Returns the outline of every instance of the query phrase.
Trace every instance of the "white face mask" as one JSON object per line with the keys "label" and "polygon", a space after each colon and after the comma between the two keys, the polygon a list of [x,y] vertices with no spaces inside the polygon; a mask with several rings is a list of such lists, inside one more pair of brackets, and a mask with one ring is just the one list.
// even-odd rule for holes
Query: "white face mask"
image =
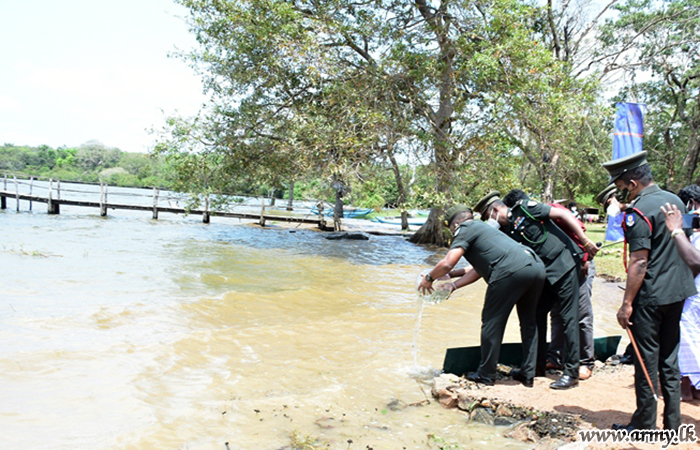
{"label": "white face mask", "polygon": [[498,220],[500,217],[500,212],[497,213],[497,217],[498,218],[494,219],[491,217],[485,222],[490,226],[494,227],[496,230],[500,229],[500,224],[498,221]]}
{"label": "white face mask", "polygon": [[613,217],[617,216],[620,212],[619,204],[616,202],[612,202],[608,207],[606,211],[607,215]]}

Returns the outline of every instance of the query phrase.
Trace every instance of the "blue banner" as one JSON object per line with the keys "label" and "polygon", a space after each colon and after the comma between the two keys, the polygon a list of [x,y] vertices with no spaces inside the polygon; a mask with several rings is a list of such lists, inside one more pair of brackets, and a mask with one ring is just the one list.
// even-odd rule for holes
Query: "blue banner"
{"label": "blue banner", "polygon": [[615,122],[613,137],[613,151],[612,160],[614,160],[643,151],[643,116],[645,105],[633,103],[617,103],[617,114]]}
{"label": "blue banner", "polygon": [[606,232],[605,241],[618,241],[624,239],[624,233],[622,227],[622,221],[625,215],[621,212],[614,216],[608,216],[608,222]]}

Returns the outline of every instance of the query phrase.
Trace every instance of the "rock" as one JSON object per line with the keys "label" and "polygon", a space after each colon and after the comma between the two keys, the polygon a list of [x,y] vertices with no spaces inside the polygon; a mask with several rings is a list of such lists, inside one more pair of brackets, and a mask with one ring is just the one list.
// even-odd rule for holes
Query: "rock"
{"label": "rock", "polygon": [[440,404],[444,407],[449,409],[457,407],[458,403],[458,399],[456,394],[443,391],[447,392],[437,397]]}
{"label": "rock", "polygon": [[491,408],[492,406],[491,401],[488,399],[484,399],[480,402],[480,406],[484,408]]}
{"label": "rock", "polygon": [[[594,363],[594,369],[600,369],[604,367],[605,365],[606,364],[601,361],[597,360]],[[619,363],[619,360],[618,361]]]}
{"label": "rock", "polygon": [[353,240],[369,240],[368,236],[362,233],[353,233],[344,232],[340,233],[333,233],[325,237],[326,239],[331,240],[338,240],[342,239]]}
{"label": "rock", "polygon": [[470,395],[465,391],[460,389],[458,393],[458,403],[457,407],[462,410],[469,412],[471,412],[474,408],[479,402]]}
{"label": "rock", "polygon": [[501,364],[497,364],[497,372],[507,376],[511,376],[510,375],[513,369],[512,367],[507,365]]}
{"label": "rock", "polygon": [[538,440],[538,436],[533,430],[529,428],[529,423],[522,423],[505,432],[504,435],[505,437],[514,439],[518,440],[522,442],[534,443]]}
{"label": "rock", "polygon": [[406,403],[398,399],[392,399],[387,405],[388,408],[393,411],[398,411],[406,408],[407,407]]}
{"label": "rock", "polygon": [[517,423],[517,419],[511,418],[513,417],[508,417],[496,416],[494,419],[494,425],[497,426],[511,426],[516,423]]}
{"label": "rock", "polygon": [[493,410],[489,408],[477,407],[470,414],[470,420],[475,422],[484,424],[489,425],[494,425],[494,421]]}
{"label": "rock", "polygon": [[441,374],[440,376],[433,378],[432,395],[437,398],[438,396],[437,394],[443,391],[453,391],[460,387],[460,379],[458,376],[451,374]]}
{"label": "rock", "polygon": [[440,376],[433,379],[433,387],[431,391],[432,395],[446,408],[453,408],[458,406],[458,395],[457,391],[460,387],[460,378],[451,374],[441,374]]}
{"label": "rock", "polygon": [[504,417],[511,417],[513,416],[513,412],[508,407],[503,404],[500,404],[496,409],[495,413],[497,416]]}

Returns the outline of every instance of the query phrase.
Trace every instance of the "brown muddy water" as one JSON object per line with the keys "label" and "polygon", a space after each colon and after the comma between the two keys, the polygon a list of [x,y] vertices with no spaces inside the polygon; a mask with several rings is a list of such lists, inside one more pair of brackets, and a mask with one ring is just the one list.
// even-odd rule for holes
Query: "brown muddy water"
{"label": "brown muddy water", "polygon": [[[441,369],[445,348],[477,344],[484,283],[478,283],[438,305],[426,305],[417,330],[417,298],[413,289],[415,278],[435,253],[395,237],[373,237],[368,241],[328,241],[317,231],[255,227],[222,218],[207,226],[195,218],[162,215],[159,221],[151,221],[149,213],[116,212],[104,219],[95,211],[64,207],[60,216],[47,216],[44,207],[17,214],[10,200],[6,211],[0,211],[0,274],[0,441],[5,449],[226,449],[278,449],[314,441],[322,449],[527,448],[502,436],[503,428],[468,424],[461,413],[445,410],[430,398],[430,377]],[[623,291],[603,285],[595,301],[597,334],[619,333],[613,314]],[[506,335],[508,341],[518,341],[517,320],[511,319]]]}

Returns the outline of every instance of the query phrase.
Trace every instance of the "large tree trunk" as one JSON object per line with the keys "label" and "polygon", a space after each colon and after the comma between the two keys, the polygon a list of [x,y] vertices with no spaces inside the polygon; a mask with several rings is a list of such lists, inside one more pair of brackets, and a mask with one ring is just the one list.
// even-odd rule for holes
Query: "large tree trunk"
{"label": "large tree trunk", "polygon": [[432,208],[426,223],[408,240],[412,243],[419,244],[432,244],[440,246],[447,246],[449,242],[449,237],[447,231],[442,222],[443,210],[440,208]]}
{"label": "large tree trunk", "polygon": [[545,203],[549,203],[553,202],[554,198],[555,182],[555,178],[557,171],[559,159],[559,155],[558,152],[554,152],[550,159],[548,163],[545,163],[543,172],[544,176],[543,183],[543,197],[542,201]]}
{"label": "large tree trunk", "polygon": [[[439,103],[436,110],[427,103],[421,102],[422,114],[431,126],[432,140],[436,173],[436,191],[440,193],[447,192],[454,169],[454,158],[452,145],[450,137],[451,129],[451,122],[454,111],[453,95],[454,91],[454,80],[453,71],[454,59],[456,54],[455,43],[451,40],[449,30],[453,20],[443,11],[447,3],[442,2],[437,10],[427,0],[416,0],[415,4],[422,16],[430,26],[440,48],[440,60]],[[442,224],[443,204],[439,207],[433,208],[425,224],[409,240],[414,243],[431,244],[446,246],[449,239]]]}
{"label": "large tree trunk", "polygon": [[680,183],[679,188],[693,184],[694,173],[697,167],[698,161],[698,157],[700,153],[700,140],[696,131],[692,130],[689,142],[689,150],[684,159],[681,169],[680,179],[678,180]]}

